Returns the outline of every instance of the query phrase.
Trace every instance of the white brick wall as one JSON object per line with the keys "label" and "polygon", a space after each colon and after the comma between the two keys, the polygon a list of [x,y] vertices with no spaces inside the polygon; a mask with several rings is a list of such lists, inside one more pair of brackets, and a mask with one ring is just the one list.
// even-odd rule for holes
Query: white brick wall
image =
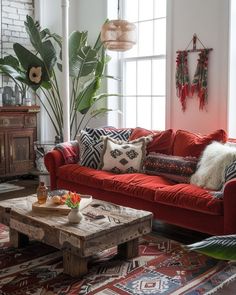
{"label": "white brick wall", "polygon": [[9,48],[12,48],[13,43],[17,42],[28,45],[30,44],[30,42],[24,28],[24,22],[27,15],[34,16],[34,0],[2,0],[2,21],[1,19],[2,25],[2,56],[9,54]]}
{"label": "white brick wall", "polygon": [[[0,14],[3,18],[0,18],[0,32],[2,31],[1,41],[2,43],[2,56],[10,54],[14,54],[13,49],[13,43],[17,42],[25,46],[29,49],[31,49],[30,42],[26,33],[24,25],[24,21],[26,20],[26,15],[34,16],[34,0],[2,0],[2,10]],[[8,79],[4,76],[3,82],[3,86],[9,84]],[[0,78],[0,88],[1,86],[1,76]]]}

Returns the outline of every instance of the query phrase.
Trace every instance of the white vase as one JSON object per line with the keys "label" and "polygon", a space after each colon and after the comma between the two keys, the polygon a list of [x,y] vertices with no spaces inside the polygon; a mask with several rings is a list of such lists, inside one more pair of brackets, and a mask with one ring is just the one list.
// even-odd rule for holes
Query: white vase
{"label": "white vase", "polygon": [[68,219],[70,223],[79,224],[83,217],[84,216],[80,213],[79,208],[71,208],[71,210],[69,214],[68,215]]}

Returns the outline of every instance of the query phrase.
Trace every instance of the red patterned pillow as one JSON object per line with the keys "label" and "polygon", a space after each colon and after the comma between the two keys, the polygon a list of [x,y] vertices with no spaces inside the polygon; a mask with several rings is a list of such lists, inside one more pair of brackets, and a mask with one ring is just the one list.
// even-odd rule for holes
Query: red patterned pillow
{"label": "red patterned pillow", "polygon": [[201,154],[207,145],[208,145],[213,141],[217,141],[225,143],[227,140],[227,135],[225,131],[221,129],[220,129],[208,135],[202,135],[190,132],[183,130],[179,130],[176,132],[173,147],[173,155],[185,157],[188,156],[196,157],[198,158]]}
{"label": "red patterned pillow", "polygon": [[182,157],[157,153],[152,153],[147,156],[145,160],[143,169],[146,174],[158,175],[163,176],[174,181],[178,182],[189,183],[191,175],[196,171],[198,159],[194,157]]}
{"label": "red patterned pillow", "polygon": [[130,142],[131,141],[144,136],[153,135],[153,139],[147,146],[147,151],[148,153],[153,152],[167,154],[171,154],[174,137],[174,130],[170,129],[163,131],[154,131],[148,130],[140,127],[136,127],[132,132],[129,138]]}

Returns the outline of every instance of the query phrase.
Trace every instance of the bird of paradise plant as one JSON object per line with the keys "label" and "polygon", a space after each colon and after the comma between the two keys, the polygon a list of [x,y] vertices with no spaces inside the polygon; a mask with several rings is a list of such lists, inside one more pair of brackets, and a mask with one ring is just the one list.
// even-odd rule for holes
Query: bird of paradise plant
{"label": "bird of paradise plant", "polygon": [[236,261],[236,235],[226,235],[222,236],[213,236],[196,243],[189,245],[186,246],[187,249],[196,251],[218,259],[228,260],[232,260]]}
{"label": "bird of paradise plant", "polygon": [[[25,23],[25,27],[30,39],[34,51],[30,51],[19,43],[14,43],[13,48],[16,56],[8,55],[0,60],[0,73],[8,76],[17,84],[23,95],[25,94],[27,88],[32,88],[42,105],[45,109],[51,121],[57,135],[62,139],[63,137],[63,105],[59,83],[57,70],[62,71],[61,58],[62,39],[59,35],[50,32],[48,28],[41,30],[38,22],[27,16]],[[71,137],[74,138],[80,129],[87,125],[89,121],[93,118],[104,114],[111,110],[104,107],[95,107],[98,101],[117,94],[98,93],[100,88],[102,79],[107,78],[115,78],[104,75],[106,66],[110,59],[107,55],[103,46],[100,40],[100,34],[93,47],[87,44],[87,32],[73,31],[69,37],[69,64],[70,86],[70,123]],[[80,119],[77,126],[73,127],[78,113],[80,114]]]}

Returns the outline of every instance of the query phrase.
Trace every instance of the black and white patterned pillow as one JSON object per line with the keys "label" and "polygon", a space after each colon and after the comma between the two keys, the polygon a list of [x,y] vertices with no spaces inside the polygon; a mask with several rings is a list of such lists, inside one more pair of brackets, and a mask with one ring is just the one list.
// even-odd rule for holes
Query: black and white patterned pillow
{"label": "black and white patterned pillow", "polygon": [[215,198],[219,198],[222,199],[224,194],[224,189],[226,182],[230,181],[231,179],[236,178],[236,161],[233,161],[225,170],[225,180],[224,185],[220,191],[212,192],[212,194]]}
{"label": "black and white patterned pillow", "polygon": [[236,178],[236,161],[234,161],[226,168],[225,173],[225,183],[230,180],[234,178]]}
{"label": "black and white patterned pillow", "polygon": [[86,127],[85,130],[91,137],[95,140],[101,139],[101,136],[108,136],[113,138],[117,140],[126,141],[127,141],[131,134],[132,130],[130,129],[121,129],[109,128],[111,129],[105,128],[94,128]]}
{"label": "black and white patterned pillow", "polygon": [[84,129],[86,130],[81,130],[80,134],[78,138],[80,153],[80,160],[79,162],[81,166],[84,166],[92,168],[97,169],[100,162],[102,152],[103,148],[103,142],[101,138],[101,136],[109,136],[115,139],[121,140],[123,141],[127,141],[131,133],[131,129],[120,130],[114,129],[109,130],[101,128],[95,129],[89,128]]}

